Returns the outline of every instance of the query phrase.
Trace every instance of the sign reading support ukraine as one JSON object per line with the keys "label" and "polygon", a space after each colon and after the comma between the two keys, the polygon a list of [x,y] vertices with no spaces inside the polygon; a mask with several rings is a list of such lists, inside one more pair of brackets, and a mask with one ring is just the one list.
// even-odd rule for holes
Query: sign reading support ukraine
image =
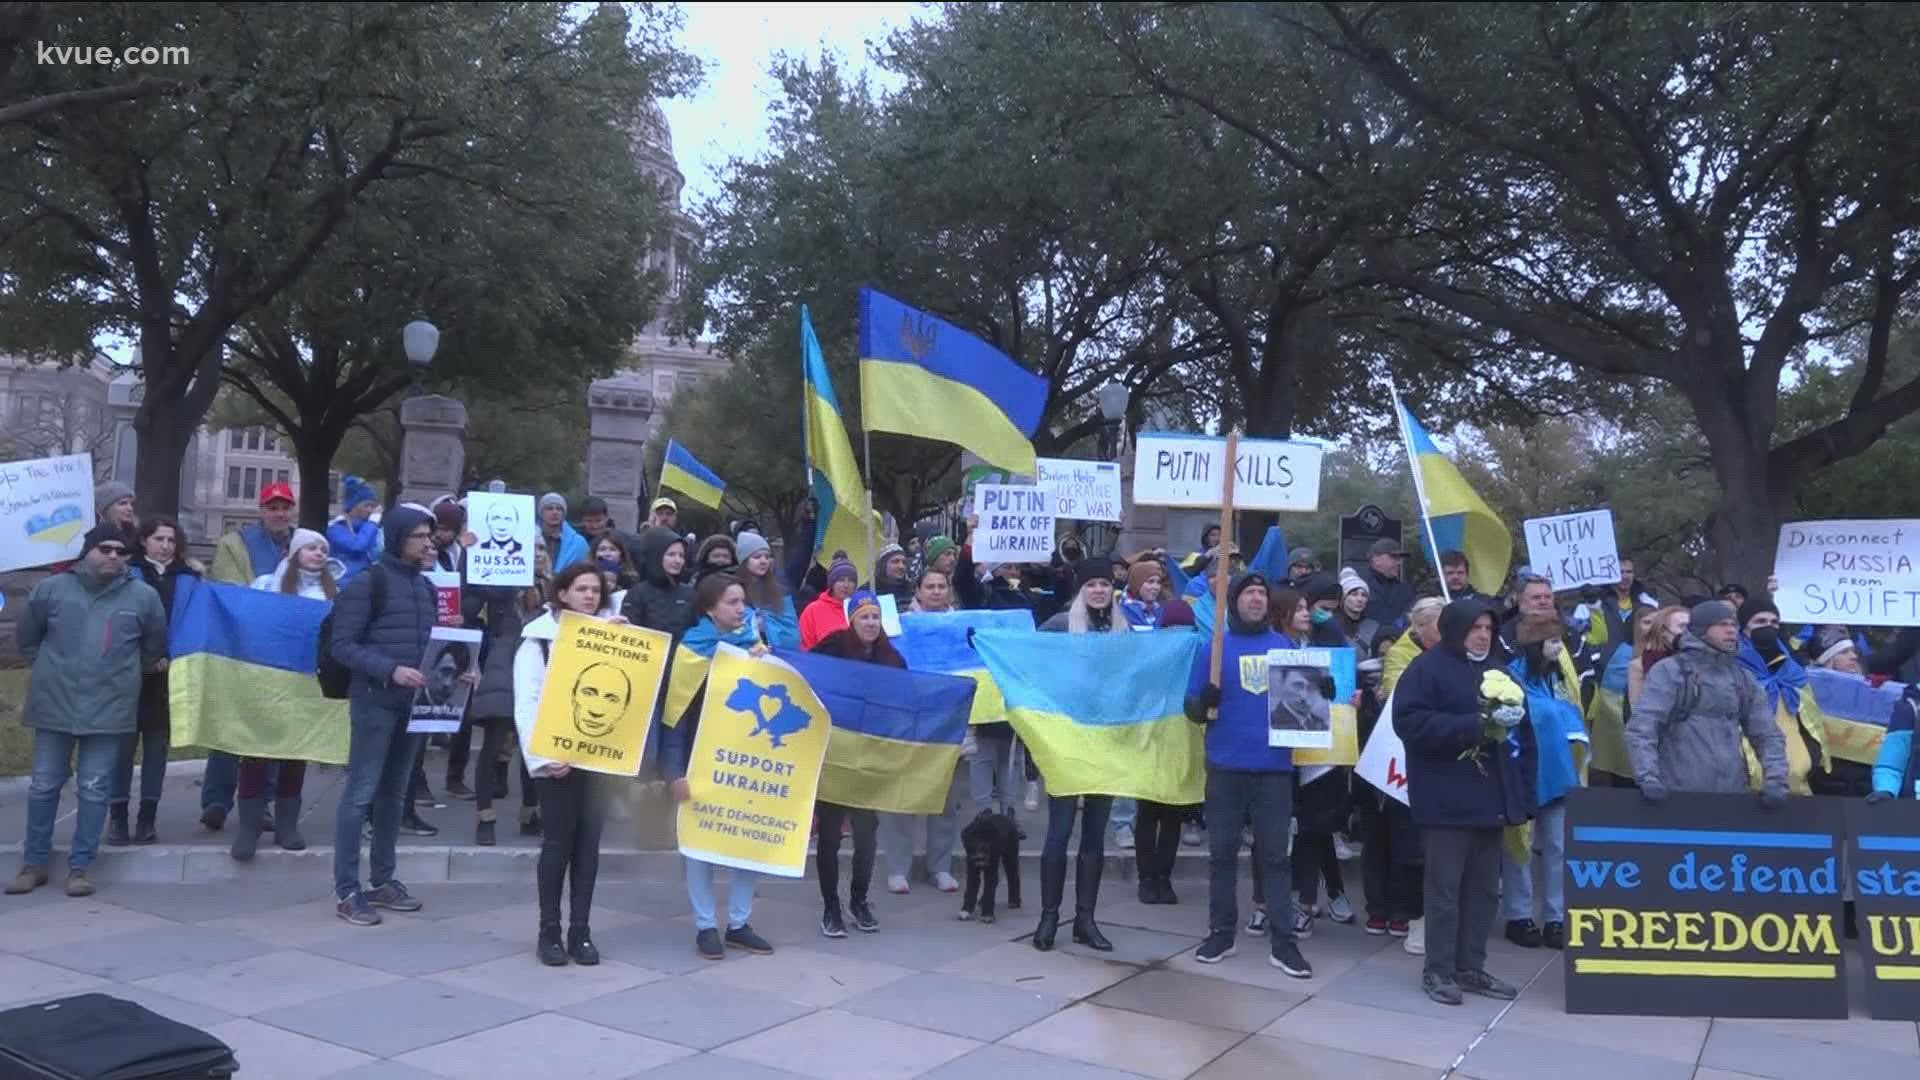
{"label": "sign reading support ukraine", "polygon": [[1847,1018],[1848,1012],[1842,955],[1842,856],[1846,844],[1841,800],[1797,797],[1780,810],[1767,810],[1751,795],[1676,794],[1654,805],[1630,790],[1577,788],[1568,797],[1566,857],[1567,944],[1566,1009],[1572,1013],[1778,1018]]}
{"label": "sign reading support ukraine", "polygon": [[756,657],[724,643],[718,647],[708,669],[705,696],[687,777],[692,796],[678,809],[677,830],[680,853],[692,859],[784,877],[803,877],[814,804],[831,728],[828,710],[804,679],[788,664],[774,657]]}

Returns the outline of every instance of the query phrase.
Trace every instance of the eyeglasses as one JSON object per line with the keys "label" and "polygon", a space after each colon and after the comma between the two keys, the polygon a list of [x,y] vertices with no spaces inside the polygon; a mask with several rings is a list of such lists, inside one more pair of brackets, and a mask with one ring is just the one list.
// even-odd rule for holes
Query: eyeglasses
{"label": "eyeglasses", "polygon": [[116,545],[97,545],[95,549],[104,555],[123,558],[129,555],[128,549],[122,546]]}

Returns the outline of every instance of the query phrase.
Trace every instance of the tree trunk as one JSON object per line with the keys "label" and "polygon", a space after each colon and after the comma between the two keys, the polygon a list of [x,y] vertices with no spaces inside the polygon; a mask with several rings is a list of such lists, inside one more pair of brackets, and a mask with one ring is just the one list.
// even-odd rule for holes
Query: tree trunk
{"label": "tree trunk", "polygon": [[[1719,384],[1686,388],[1708,447],[1709,455],[1721,492],[1721,503],[1712,515],[1709,533],[1720,582],[1738,582],[1754,592],[1762,590],[1771,573],[1781,523],[1791,503],[1791,492],[1775,490],[1782,479],[1775,476],[1770,460],[1771,431],[1755,431],[1736,394]],[[1651,474],[1643,479],[1657,482]]]}
{"label": "tree trunk", "polygon": [[134,484],[137,510],[142,517],[153,515],[177,517],[180,511],[182,470],[200,421],[181,401],[163,401],[150,395],[144,398],[134,417],[136,440],[136,471]]}
{"label": "tree trunk", "polygon": [[330,440],[316,431],[295,441],[297,468],[300,482],[297,490],[299,526],[324,533],[330,517],[329,511],[332,493],[329,473],[332,460],[338,449],[339,439]]}

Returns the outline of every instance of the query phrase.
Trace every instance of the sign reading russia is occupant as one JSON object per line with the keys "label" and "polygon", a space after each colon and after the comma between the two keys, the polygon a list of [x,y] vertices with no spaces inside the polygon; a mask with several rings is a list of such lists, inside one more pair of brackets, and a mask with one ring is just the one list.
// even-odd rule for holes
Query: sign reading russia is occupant
{"label": "sign reading russia is occupant", "polygon": [[1909,626],[1920,622],[1920,520],[1833,520],[1789,523],[1781,528],[1773,570],[1779,585],[1773,598],[1785,623],[1842,623],[1849,626]]}
{"label": "sign reading russia is occupant", "polygon": [[1619,560],[1612,517],[1609,509],[1594,510],[1525,520],[1524,528],[1529,564],[1533,572],[1546,577],[1556,592],[1588,585],[1610,585],[1620,581]]}
{"label": "sign reading russia is occupant", "polygon": [[831,727],[828,711],[807,682],[788,664],[771,656],[757,658],[723,643],[713,656],[687,777],[691,797],[680,805],[676,822],[679,849],[687,858],[780,876],[803,877],[808,850],[809,830]]}
{"label": "sign reading russia is occupant", "polygon": [[[1226,471],[1224,438],[1189,434],[1144,432],[1137,437],[1132,501],[1141,505],[1208,508],[1221,506]],[[1242,439],[1238,443],[1235,470],[1234,505],[1241,510],[1310,511],[1317,510],[1323,452],[1315,445],[1270,440]]]}
{"label": "sign reading russia is occupant", "polygon": [[528,748],[531,754],[591,771],[627,776],[637,775],[672,646],[670,634],[629,625],[615,625],[569,612],[561,614],[559,631],[551,646],[537,717]]}
{"label": "sign reading russia is occupant", "polygon": [[1038,487],[1021,485],[981,484],[976,487],[974,509],[978,522],[972,537],[973,557],[980,562],[1047,562],[1054,547],[1055,519],[1047,492]]}

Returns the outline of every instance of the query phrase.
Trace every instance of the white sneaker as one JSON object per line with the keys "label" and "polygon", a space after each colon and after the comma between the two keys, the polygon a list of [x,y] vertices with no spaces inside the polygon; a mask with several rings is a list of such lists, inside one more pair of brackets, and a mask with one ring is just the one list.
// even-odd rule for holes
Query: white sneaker
{"label": "white sneaker", "polygon": [[943,871],[933,874],[933,883],[940,892],[947,893],[953,893],[959,891],[959,882],[949,873]]}
{"label": "white sneaker", "polygon": [[1032,812],[1038,809],[1040,796],[1040,784],[1036,781],[1028,781],[1026,787],[1024,798],[1024,808]]}
{"label": "white sneaker", "polygon": [[1331,897],[1328,902],[1328,908],[1329,916],[1333,922],[1341,924],[1352,924],[1355,920],[1355,913],[1349,899],[1343,894],[1338,896]]}
{"label": "white sneaker", "polygon": [[887,879],[887,887],[889,892],[895,894],[907,894],[911,891],[908,879],[902,875],[890,875]]}
{"label": "white sneaker", "polygon": [[1351,840],[1344,834],[1336,833],[1334,839],[1337,859],[1342,862],[1348,862],[1360,859],[1363,853],[1363,847],[1362,842]]}
{"label": "white sneaker", "polygon": [[1295,940],[1303,940],[1310,939],[1313,935],[1315,917],[1311,910],[1302,908],[1296,907],[1293,923]]}
{"label": "white sneaker", "polygon": [[1403,943],[1404,950],[1411,955],[1424,956],[1426,952],[1424,919],[1414,919],[1409,922],[1408,933]]}
{"label": "white sneaker", "polygon": [[1115,828],[1115,841],[1116,847],[1122,850],[1133,850],[1135,846],[1135,836],[1133,828],[1127,825],[1120,825]]}

